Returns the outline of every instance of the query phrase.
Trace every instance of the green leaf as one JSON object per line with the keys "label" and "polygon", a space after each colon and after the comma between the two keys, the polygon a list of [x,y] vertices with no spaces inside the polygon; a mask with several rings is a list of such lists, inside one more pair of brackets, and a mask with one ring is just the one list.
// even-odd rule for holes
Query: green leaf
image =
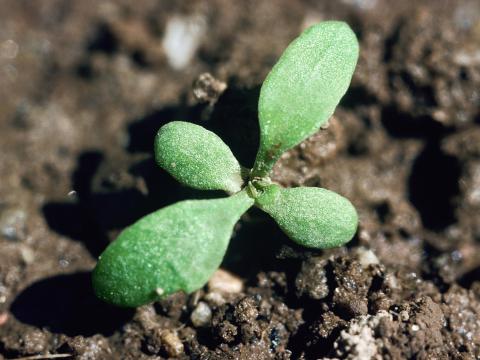
{"label": "green leaf", "polygon": [[267,175],[282,153],[293,147],[318,130],[330,117],[349,86],[357,61],[359,48],[356,36],[346,23],[335,21],[326,21],[310,27],[289,45],[279,60],[268,75],[262,86],[259,101],[259,116],[261,139],[253,172],[254,176],[262,177]]}
{"label": "green leaf", "polygon": [[200,288],[206,283],[211,275],[219,266],[225,254],[234,225],[245,211],[253,204],[253,200],[243,191],[227,198],[208,200],[191,200],[179,202],[146,216],[124,230],[114,242],[103,252],[93,273],[93,287],[98,297],[105,301],[119,306],[134,307],[157,300],[161,294],[167,295],[178,291],[191,292]]}
{"label": "green leaf", "polygon": [[243,182],[241,174],[241,167],[229,148],[217,135],[198,125],[186,122],[174,121],[161,127],[155,139],[155,158],[157,163],[181,183],[197,189],[208,190],[223,190],[229,193],[235,193],[241,190]]}
{"label": "green leaf", "polygon": [[352,239],[357,229],[358,217],[355,209],[350,201],[336,193],[325,189],[312,187],[303,187],[284,189],[277,185],[270,185],[256,200],[256,205],[273,217],[285,233],[293,240],[301,245],[312,248],[330,248],[340,246]]}

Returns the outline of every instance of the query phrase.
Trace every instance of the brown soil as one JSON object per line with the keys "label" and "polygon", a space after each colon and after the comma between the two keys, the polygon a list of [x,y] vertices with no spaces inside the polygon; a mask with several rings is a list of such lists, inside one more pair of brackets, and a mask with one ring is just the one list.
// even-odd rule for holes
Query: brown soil
{"label": "brown soil", "polygon": [[[40,354],[69,354],[76,359],[157,359],[170,357],[200,359],[306,359],[329,358],[362,359],[474,359],[480,357],[480,67],[480,4],[476,1],[405,1],[371,0],[313,1],[110,1],[31,1],[3,0],[0,10],[0,360]],[[134,310],[117,309],[97,301],[91,293],[89,273],[98,255],[123,227],[150,211],[182,199],[213,196],[181,187],[152,163],[152,137],[161,125],[174,119],[197,122],[221,135],[245,166],[252,163],[258,141],[256,105],[260,83],[283,49],[307,24],[329,18],[344,19],[352,25],[361,41],[361,58],[350,90],[327,127],[284,156],[275,170],[275,180],[286,186],[306,185],[327,187],[351,199],[361,215],[358,234],[346,248],[314,252],[295,247],[266,215],[253,210],[244,216],[238,227],[222,267],[237,277],[228,284],[221,279],[191,296],[177,294],[161,302]],[[189,66],[174,70],[161,43],[173,15],[198,21],[206,32]]]}

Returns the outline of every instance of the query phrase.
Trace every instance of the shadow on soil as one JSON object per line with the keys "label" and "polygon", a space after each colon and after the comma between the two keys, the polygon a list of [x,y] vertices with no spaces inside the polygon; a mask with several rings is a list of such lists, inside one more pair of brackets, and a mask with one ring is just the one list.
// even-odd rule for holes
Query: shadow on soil
{"label": "shadow on soil", "polygon": [[424,140],[426,144],[423,150],[414,161],[408,183],[409,199],[421,215],[423,225],[427,228],[434,231],[441,231],[457,221],[455,217],[453,202],[455,198],[459,193],[459,178],[461,174],[460,162],[455,158],[444,153],[441,148],[441,142],[443,138],[453,131],[427,116],[412,117],[411,115],[402,112],[394,107],[388,107],[383,110],[382,117],[382,122],[386,130],[392,137],[402,139],[415,138]]}
{"label": "shadow on soil", "polygon": [[46,328],[55,333],[61,333],[71,336],[91,336],[98,333],[108,336],[118,329],[133,316],[133,310],[114,307],[106,304],[96,298],[91,287],[91,279],[89,271],[67,275],[61,275],[39,281],[30,286],[19,295],[11,306],[11,311],[19,321],[42,328]]}

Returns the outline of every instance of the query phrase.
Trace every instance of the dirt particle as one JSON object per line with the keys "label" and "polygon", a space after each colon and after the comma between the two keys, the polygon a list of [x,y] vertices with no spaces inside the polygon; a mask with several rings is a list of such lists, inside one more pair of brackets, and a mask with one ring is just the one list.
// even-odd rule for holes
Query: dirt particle
{"label": "dirt particle", "polygon": [[341,331],[340,336],[333,345],[337,350],[336,355],[346,359],[367,360],[379,358],[380,354],[378,347],[379,344],[375,338],[375,329],[379,324],[382,318],[391,319],[390,315],[386,312],[380,312],[375,316],[362,316],[357,319],[352,320],[348,325],[347,329]]}
{"label": "dirt particle", "polygon": [[223,295],[217,292],[209,292],[209,293],[205,295],[205,300],[210,304],[214,306],[219,306],[223,304],[227,301],[223,296]]}
{"label": "dirt particle", "polygon": [[357,251],[358,257],[361,265],[365,268],[373,264],[379,264],[379,260],[375,254],[371,249],[367,249],[363,247],[361,247],[357,249]]}
{"label": "dirt particle", "polygon": [[8,313],[0,313],[0,326],[2,326],[7,322],[8,318]]}
{"label": "dirt particle", "polygon": [[213,105],[227,88],[227,84],[215,78],[209,73],[202,73],[197,79],[194,84],[193,89],[193,94],[198,101],[208,103],[211,105]]}
{"label": "dirt particle", "polygon": [[224,270],[220,269],[213,274],[208,283],[208,288],[210,292],[216,292],[230,294],[240,293],[243,288],[243,283],[241,279],[234,275]]}
{"label": "dirt particle", "polygon": [[368,314],[368,301],[367,296],[372,280],[372,275],[365,271],[360,263],[353,257],[340,257],[330,262],[333,268],[333,272],[336,285],[333,294],[333,301],[336,305],[339,311],[343,312],[345,316],[349,317]]}
{"label": "dirt particle", "polygon": [[346,322],[338,316],[336,316],[333,312],[329,311],[321,315],[321,319],[319,322],[318,330],[318,334],[323,338],[327,338],[331,336],[334,330],[345,326]]}
{"label": "dirt particle", "polygon": [[29,354],[41,353],[46,351],[48,348],[48,342],[49,338],[47,334],[40,330],[34,329],[29,330],[22,336],[21,340],[23,344],[24,351]]}
{"label": "dirt particle", "polygon": [[220,339],[226,343],[230,343],[234,341],[238,333],[237,327],[228,321],[224,321],[226,322],[223,322],[217,326],[217,333]]}
{"label": "dirt particle", "polygon": [[326,264],[326,260],[312,257],[302,263],[302,267],[295,280],[296,293],[299,297],[303,295],[316,300],[322,299],[329,295],[329,291],[326,273],[324,268]]}
{"label": "dirt particle", "polygon": [[25,211],[20,210],[8,210],[0,213],[0,231],[2,235],[6,238],[10,240],[21,240],[25,239],[26,235],[26,224],[27,220]]}
{"label": "dirt particle", "polygon": [[239,302],[235,309],[234,314],[236,321],[242,323],[251,323],[255,321],[259,314],[257,307],[256,301],[250,297],[246,297]]}
{"label": "dirt particle", "polygon": [[168,355],[168,356],[173,357],[178,357],[184,353],[184,346],[182,342],[179,338],[177,332],[173,331],[165,330],[161,334],[161,339],[164,349]]}
{"label": "dirt particle", "polygon": [[399,316],[400,320],[405,322],[409,320],[409,316],[408,311],[404,310],[402,310],[399,314]]}
{"label": "dirt particle", "polygon": [[67,342],[67,347],[68,353],[72,352],[76,359],[83,360],[91,360],[112,359],[112,352],[109,345],[107,340],[103,336],[99,335],[94,335],[93,337],[83,338],[85,337],[77,336]]}
{"label": "dirt particle", "polygon": [[19,49],[19,45],[14,41],[10,39],[1,42],[0,44],[0,58],[8,59],[11,60],[15,59],[18,53]]}
{"label": "dirt particle", "polygon": [[192,324],[196,327],[202,327],[206,326],[210,323],[212,316],[212,312],[209,306],[204,302],[200,301],[196,306],[192,313],[190,317]]}

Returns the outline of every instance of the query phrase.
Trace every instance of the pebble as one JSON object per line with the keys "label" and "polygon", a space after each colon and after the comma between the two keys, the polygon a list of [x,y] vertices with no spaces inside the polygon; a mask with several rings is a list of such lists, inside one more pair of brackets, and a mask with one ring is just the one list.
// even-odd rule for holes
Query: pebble
{"label": "pebble", "polygon": [[8,318],[8,314],[6,313],[0,313],[0,326],[4,325],[7,322]]}
{"label": "pebble", "polygon": [[184,346],[180,339],[179,338],[176,332],[172,332],[167,330],[162,332],[161,336],[161,340],[163,344],[165,350],[170,357],[177,357],[183,354],[184,352]]}
{"label": "pebble", "polygon": [[194,84],[193,93],[196,99],[201,102],[207,102],[211,104],[215,103],[223,92],[227,89],[227,84],[215,78],[209,73],[202,73],[197,79]]}
{"label": "pebble", "polygon": [[359,261],[364,268],[369,267],[367,266],[372,265],[379,264],[379,260],[375,254],[371,249],[367,249],[363,247],[361,247],[357,250],[358,258],[359,256]]}
{"label": "pebble", "polygon": [[400,319],[405,322],[409,320],[409,315],[407,311],[405,310],[404,310],[399,313],[399,315]]}
{"label": "pebble", "polygon": [[210,324],[210,322],[212,318],[212,312],[209,306],[204,302],[200,301],[195,308],[190,317],[192,323],[196,328],[200,327],[204,327]]}
{"label": "pebble", "polygon": [[229,293],[233,294],[242,292],[243,288],[243,284],[242,280],[238,277],[224,270],[220,269],[213,274],[208,283],[208,288],[210,292]]}
{"label": "pebble", "polygon": [[223,295],[217,292],[209,292],[205,297],[205,301],[206,299],[209,303],[214,305],[215,306],[220,306],[226,303],[226,299],[223,296]]}
{"label": "pebble", "polygon": [[6,239],[11,240],[23,240],[26,235],[26,213],[21,210],[12,210],[4,212],[0,220],[0,232]]}
{"label": "pebble", "polygon": [[19,49],[19,45],[14,41],[10,39],[9,39],[1,43],[0,44],[0,56],[1,58],[10,59],[10,60],[15,59],[18,53]]}
{"label": "pebble", "polygon": [[180,16],[173,16],[168,21],[166,26],[165,33],[162,44],[165,53],[170,66],[176,70],[182,70],[186,68],[195,55],[196,52],[206,31],[206,20],[200,16],[192,16],[188,17]]}
{"label": "pebble", "polygon": [[35,258],[35,254],[33,250],[30,247],[26,246],[21,246],[19,249],[23,262],[27,265],[28,265],[34,262]]}

